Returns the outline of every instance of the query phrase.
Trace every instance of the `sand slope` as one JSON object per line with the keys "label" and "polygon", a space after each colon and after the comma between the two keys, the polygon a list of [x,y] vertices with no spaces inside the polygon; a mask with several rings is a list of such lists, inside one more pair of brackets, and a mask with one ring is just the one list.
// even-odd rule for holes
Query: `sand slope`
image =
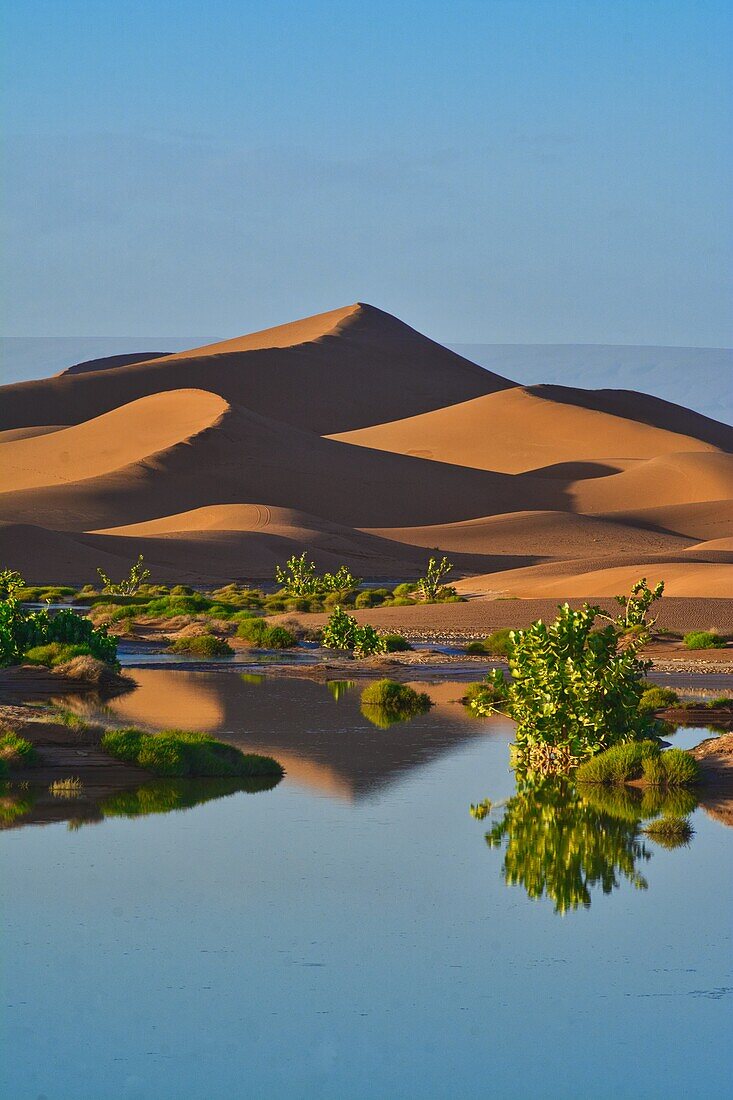
{"label": "sand slope", "polygon": [[94,581],[96,565],[121,573],[142,551],[157,580],[272,579],[275,565],[306,548],[323,569],[345,563],[364,577],[400,579],[420,574],[430,553],[449,553],[468,592],[542,596],[604,595],[644,573],[665,576],[669,592],[700,597],[733,595],[733,429],[674,405],[624,391],[588,391],[542,386],[524,388],[463,359],[380,310],[359,303],[311,318],[173,355],[112,357],[90,361],[52,378],[0,389],[0,560],[35,581]]}
{"label": "sand slope", "polygon": [[[344,442],[465,466],[511,473],[544,470],[547,476],[590,477],[616,472],[630,461],[683,451],[713,451],[713,445],[688,436],[647,425],[625,417],[558,401],[550,402],[519,386],[411,418],[337,435]],[[592,462],[598,469],[588,468]]]}
{"label": "sand slope", "polygon": [[151,395],[74,426],[28,438],[2,443],[0,453],[4,490],[9,492],[51,485],[78,482],[91,477],[97,478],[193,439],[195,435],[216,423],[228,409],[227,403],[214,394],[198,390],[182,390]]}

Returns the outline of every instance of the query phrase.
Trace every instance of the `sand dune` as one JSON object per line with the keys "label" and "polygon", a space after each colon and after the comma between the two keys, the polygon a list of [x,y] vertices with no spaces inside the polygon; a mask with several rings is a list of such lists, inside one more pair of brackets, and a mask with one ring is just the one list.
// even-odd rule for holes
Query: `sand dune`
{"label": "sand dune", "polygon": [[209,429],[190,439],[185,446],[174,446],[147,459],[72,483],[0,494],[0,517],[17,522],[35,522],[41,515],[49,528],[92,531],[141,522],[213,504],[250,502],[297,509],[347,526],[364,528],[449,522],[483,513],[489,500],[501,512],[550,506],[559,509],[570,506],[570,499],[561,483],[459,467],[345,444],[272,421],[239,407],[232,407]]}
{"label": "sand dune", "polygon": [[716,452],[697,452],[661,455],[609,477],[578,482],[571,487],[575,510],[593,513],[605,513],[621,511],[630,506],[637,508],[655,508],[713,501],[729,498],[733,495],[733,455]]}
{"label": "sand dune", "polygon": [[233,341],[109,370],[64,375],[0,388],[0,430],[44,423],[79,423],[147,395],[171,389],[202,388],[265,416],[324,435],[407,416],[462,401],[514,384],[496,376],[437,344],[381,310],[358,304]]}
{"label": "sand dune", "polygon": [[531,555],[538,561],[560,558],[572,557],[581,545],[588,555],[601,556],[614,552],[654,553],[677,550],[691,544],[692,540],[684,536],[649,530],[603,518],[556,511],[521,511],[448,524],[420,527],[375,529],[370,532],[392,540],[448,552],[496,555]]}
{"label": "sand dune", "polygon": [[731,598],[731,581],[733,577],[733,555],[727,563],[687,562],[661,559],[652,563],[646,561],[584,571],[550,572],[539,573],[531,569],[489,574],[458,583],[460,589],[473,595],[514,595],[524,598],[582,598],[611,596],[629,590],[630,586],[644,574],[652,581],[665,580],[665,595],[712,598],[720,597]]}
{"label": "sand dune", "polygon": [[[553,475],[569,480],[618,472],[633,460],[653,458],[663,454],[685,451],[713,451],[713,445],[690,437],[637,422],[622,416],[557,401],[549,402],[520,386],[406,419],[333,436],[347,443],[477,468],[512,473],[545,470],[547,476]],[[574,469],[574,464],[598,463],[598,471]]]}
{"label": "sand dune", "polygon": [[96,566],[122,573],[141,551],[159,580],[220,581],[232,578],[271,579],[276,564],[306,548],[323,569],[345,563],[363,577],[414,577],[435,550],[451,555],[466,591],[545,596],[599,596],[625,586],[624,578],[658,571],[677,595],[733,596],[733,429],[663,401],[624,391],[585,391],[553,386],[523,388],[464,359],[378,309],[360,303],[286,325],[171,355],[122,355],[84,362],[53,378],[0,389],[0,560],[36,581],[93,581]]}
{"label": "sand dune", "polygon": [[[0,431],[0,444],[47,434],[58,431],[69,425],[39,425],[30,427],[11,429]],[[6,452],[0,451],[0,456]],[[4,469],[4,465],[0,469]]]}
{"label": "sand dune", "polygon": [[150,396],[113,410],[89,421],[53,432],[5,443],[1,453],[4,490],[10,492],[58,484],[77,483],[119,470],[183,443],[190,443],[194,436],[217,423],[229,407],[222,399],[204,391],[180,390]]}

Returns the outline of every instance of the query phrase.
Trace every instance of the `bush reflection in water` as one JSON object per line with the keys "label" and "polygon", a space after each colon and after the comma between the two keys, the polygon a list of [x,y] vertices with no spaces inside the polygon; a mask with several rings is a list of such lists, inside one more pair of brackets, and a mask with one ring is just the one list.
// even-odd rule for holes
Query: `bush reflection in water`
{"label": "bush reflection in water", "polygon": [[[253,794],[273,789],[280,782],[281,776],[263,776],[248,778],[219,778],[155,780],[135,788],[113,791],[98,797],[69,800],[67,817],[69,829],[75,829],[115,817],[136,817],[187,810],[210,801],[241,793]],[[47,822],[51,820],[44,814],[50,799],[48,788],[8,783],[0,785],[0,829],[20,825]]]}
{"label": "bush reflection in water", "polygon": [[[484,836],[489,847],[504,849],[502,872],[507,885],[522,885],[530,898],[550,898],[557,913],[590,906],[592,889],[599,888],[608,895],[626,881],[638,890],[648,888],[640,869],[652,856],[645,843],[642,826],[644,821],[662,816],[666,818],[683,818],[694,810],[698,801],[688,789],[670,791],[648,788],[643,793],[633,788],[578,784],[569,776],[525,776],[518,779],[515,796],[495,808],[488,800],[470,808],[472,815],[480,821],[501,812]],[[677,846],[665,839],[665,847]],[[679,844],[687,843],[689,831]]]}

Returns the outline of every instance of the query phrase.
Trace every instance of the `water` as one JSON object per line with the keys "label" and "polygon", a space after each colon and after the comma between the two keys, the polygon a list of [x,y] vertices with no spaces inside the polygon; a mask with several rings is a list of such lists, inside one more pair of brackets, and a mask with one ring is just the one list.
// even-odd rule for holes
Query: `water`
{"label": "water", "polygon": [[285,763],[287,778],[271,791],[230,793],[177,813],[112,818],[71,830],[65,822],[5,831],[0,838],[4,875],[3,987],[5,1024],[2,1096],[63,1098],[360,1097],[446,1097],[488,1093],[501,1097],[677,1097],[726,1093],[731,1070],[725,1028],[730,1019],[730,873],[733,832],[698,808],[690,846],[668,850],[640,836],[649,857],[637,860],[645,890],[618,873],[609,893],[591,887],[590,906],[558,914],[552,898],[530,899],[525,885],[506,885],[506,848],[490,849],[484,838],[490,823],[472,818],[469,803],[510,799],[516,786],[508,765],[509,722],[468,720],[458,702],[461,684],[430,685],[436,704],[430,714],[384,730],[373,725],[359,710],[359,687],[219,674],[141,669],[138,691],[109,704],[110,720],[208,729],[255,751],[269,751]]}

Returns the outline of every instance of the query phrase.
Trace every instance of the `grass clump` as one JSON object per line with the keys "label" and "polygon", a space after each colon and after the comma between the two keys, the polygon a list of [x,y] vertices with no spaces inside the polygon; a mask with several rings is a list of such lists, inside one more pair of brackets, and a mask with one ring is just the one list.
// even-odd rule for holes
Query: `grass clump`
{"label": "grass clump", "polygon": [[666,848],[674,848],[687,845],[694,832],[689,820],[683,817],[671,816],[664,816],[646,825],[643,832]]}
{"label": "grass clump", "polygon": [[363,707],[378,707],[393,715],[403,718],[427,712],[432,704],[430,698],[426,693],[418,692],[409,686],[387,679],[382,679],[369,685],[362,691],[361,702]]}
{"label": "grass clump", "polygon": [[59,602],[74,595],[75,590],[71,587],[66,586],[48,585],[31,586],[25,585],[17,590],[16,597],[20,602]]}
{"label": "grass clump", "polygon": [[241,621],[237,629],[237,636],[256,648],[269,649],[280,649],[291,648],[297,644],[297,640],[294,634],[284,626],[268,624],[264,618],[259,617],[245,619]]}
{"label": "grass clump", "polygon": [[178,730],[168,730],[153,734],[132,727],[108,732],[102,738],[102,748],[116,758],[142,767],[156,775],[164,777],[237,777],[282,776],[283,770],[280,764],[272,758],[255,754],[245,754],[234,747],[218,741],[205,734]]}
{"label": "grass clump", "polygon": [[0,735],[0,775],[5,774],[9,768],[30,766],[37,762],[37,751],[30,742],[11,731],[2,731]]}
{"label": "grass clump", "polygon": [[91,650],[89,646],[84,644],[72,644],[57,642],[52,642],[47,644],[33,647],[25,652],[23,659],[27,663],[52,667],[65,663],[79,656],[91,656]]}
{"label": "grass clump", "polygon": [[645,690],[640,699],[638,710],[645,714],[652,714],[660,710],[680,703],[679,695],[673,690],[667,687],[652,685]]}
{"label": "grass clump", "polygon": [[708,631],[694,631],[684,635],[683,643],[688,650],[697,650],[725,648],[726,642],[724,638],[716,632]]}
{"label": "grass clump", "polygon": [[580,783],[599,784],[621,784],[642,779],[646,785],[657,787],[670,787],[690,785],[699,779],[699,767],[694,757],[680,749],[671,749],[663,753],[656,742],[647,740],[629,742],[617,745],[588,759],[577,768],[576,777]]}
{"label": "grass clump", "polygon": [[234,651],[227,641],[210,634],[204,634],[196,636],[177,639],[168,649],[170,653],[190,655],[205,659],[219,657],[231,656]]}
{"label": "grass clump", "polygon": [[49,791],[54,797],[65,798],[74,798],[78,797],[82,794],[84,787],[82,780],[78,777],[69,777],[54,781],[49,787]]}
{"label": "grass clump", "polygon": [[413,650],[413,646],[401,635],[397,634],[387,634],[382,636],[385,646],[385,651],[389,653],[398,652],[404,652]]}

